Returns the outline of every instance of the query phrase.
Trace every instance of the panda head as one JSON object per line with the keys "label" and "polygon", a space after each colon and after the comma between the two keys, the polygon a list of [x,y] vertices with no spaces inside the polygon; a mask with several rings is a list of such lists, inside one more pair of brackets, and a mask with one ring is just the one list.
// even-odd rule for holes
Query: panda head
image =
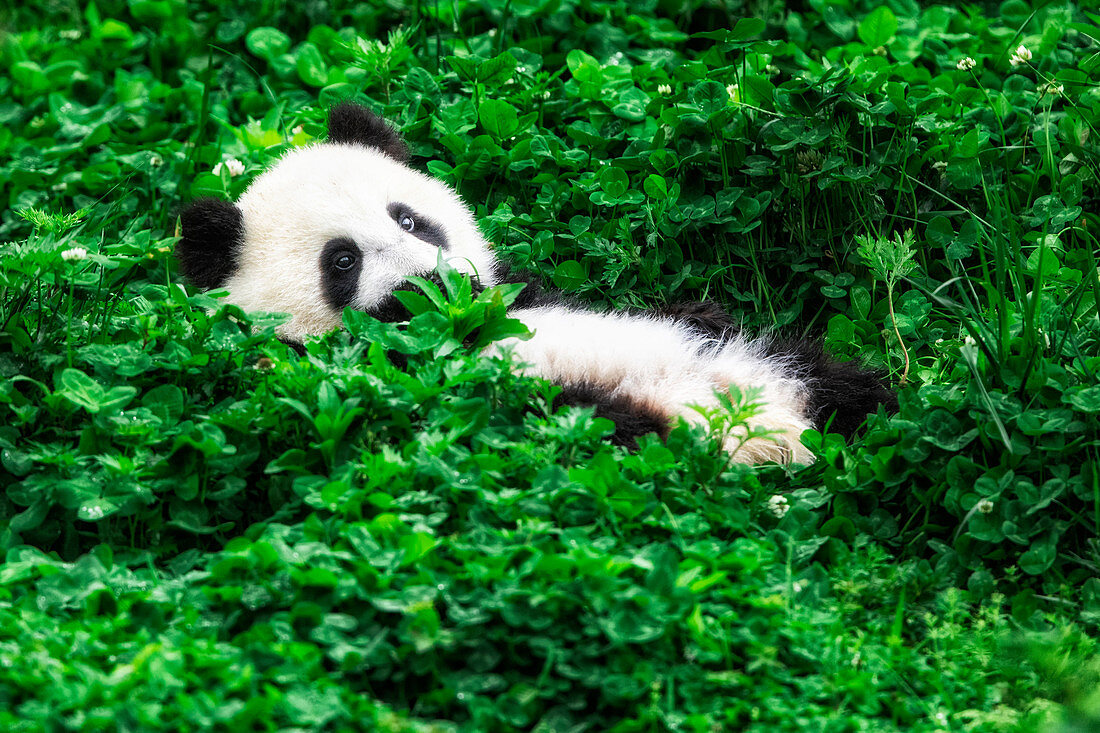
{"label": "panda head", "polygon": [[491,284],[495,261],[468,208],[450,187],[407,166],[409,152],[403,140],[387,123],[362,106],[344,102],[330,110],[327,141],[291,151],[251,183],[235,204],[211,198],[195,200],[181,215],[182,238],[175,248],[183,275],[200,289],[228,289],[227,301],[250,311],[285,312],[293,317],[278,330],[283,339],[300,342],[309,334],[321,334],[339,327],[345,306],[378,314],[393,306],[392,292],[409,276],[430,274],[441,256],[458,269]]}

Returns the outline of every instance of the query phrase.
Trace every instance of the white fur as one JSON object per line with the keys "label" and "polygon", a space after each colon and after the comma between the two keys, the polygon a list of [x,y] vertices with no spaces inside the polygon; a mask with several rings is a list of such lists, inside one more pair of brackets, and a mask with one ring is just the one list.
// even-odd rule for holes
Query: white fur
{"label": "white fur", "polygon": [[[357,145],[320,144],[292,151],[253,182],[237,203],[243,214],[244,238],[237,271],[226,283],[230,300],[245,309],[290,313],[293,319],[281,328],[281,335],[296,340],[340,327],[342,312],[329,306],[322,294],[318,259],[327,241],[337,237],[351,237],[363,253],[358,296],[351,306],[367,310],[412,275],[429,273],[436,265],[439,249],[402,230],[386,211],[391,202],[403,203],[442,226],[448,241],[448,259],[458,270],[479,275],[484,284],[492,285],[494,257],[465,204],[448,186],[369,148]],[[673,419],[678,416],[696,424],[705,420],[692,406],[716,406],[715,391],[726,392],[730,385],[761,388],[765,407],[750,423],[774,431],[773,438],[744,441],[735,434],[726,438],[725,447],[738,462],[811,462],[814,456],[798,441],[801,432],[811,426],[805,415],[806,386],[783,364],[766,357],[755,343],[742,338],[720,344],[674,321],[646,315],[584,311],[560,305],[518,310],[513,314],[535,332],[530,340],[509,339],[490,348],[495,351],[510,349],[528,372],[564,384],[584,382]]]}

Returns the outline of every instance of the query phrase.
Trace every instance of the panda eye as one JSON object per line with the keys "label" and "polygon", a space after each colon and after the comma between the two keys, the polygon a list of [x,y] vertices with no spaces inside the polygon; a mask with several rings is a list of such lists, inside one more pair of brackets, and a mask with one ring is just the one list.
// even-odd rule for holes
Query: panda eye
{"label": "panda eye", "polygon": [[416,229],[416,224],[412,216],[406,213],[401,216],[398,222],[402,229],[408,232],[412,232]]}
{"label": "panda eye", "polygon": [[349,270],[354,265],[355,259],[351,254],[345,253],[338,256],[333,262],[334,267],[339,270]]}

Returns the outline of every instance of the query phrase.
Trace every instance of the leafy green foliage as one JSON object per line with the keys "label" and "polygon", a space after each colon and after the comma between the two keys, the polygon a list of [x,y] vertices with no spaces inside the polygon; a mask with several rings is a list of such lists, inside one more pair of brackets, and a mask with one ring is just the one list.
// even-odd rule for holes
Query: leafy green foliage
{"label": "leafy green foliage", "polygon": [[[0,618],[0,725],[9,730],[366,728],[382,730],[1084,730],[1098,725],[1096,629],[1100,623],[1100,302],[1096,234],[1099,16],[1073,3],[1009,0],[989,9],[857,1],[790,4],[528,2],[229,4],[171,0],[105,0],[81,8],[33,2],[0,13],[0,148]],[[749,394],[706,416],[711,434],[681,426],[628,452],[605,443],[612,426],[582,410],[552,411],[553,389],[481,349],[526,330],[505,314],[518,285],[479,292],[448,268],[400,296],[413,318],[395,327],[348,311],[345,331],[311,343],[301,358],[273,339],[279,316],[248,314],[180,286],[171,254],[178,206],[196,195],[234,196],[281,151],[324,136],[324,107],[348,97],[372,105],[404,131],[417,164],[459,188],[503,257],[597,305],[638,306],[713,297],[753,327],[822,334],[833,352],[884,366],[900,384],[901,413],[874,417],[852,446],[831,435],[805,435],[820,460],[806,469],[732,467],[716,445],[754,408]]]}

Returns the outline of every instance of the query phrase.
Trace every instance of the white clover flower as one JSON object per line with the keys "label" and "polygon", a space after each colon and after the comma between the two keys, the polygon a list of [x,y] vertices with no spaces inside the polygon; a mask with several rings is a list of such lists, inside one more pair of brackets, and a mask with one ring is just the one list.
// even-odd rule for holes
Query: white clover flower
{"label": "white clover flower", "polygon": [[1040,87],[1041,94],[1046,95],[1048,94],[1056,97],[1064,94],[1064,87],[1063,85],[1052,80]]}
{"label": "white clover flower", "polygon": [[488,36],[491,38],[496,36],[497,34],[497,29],[495,28],[490,28],[488,32]]}
{"label": "white clover flower", "polygon": [[976,345],[976,341],[973,336],[968,334],[963,338],[963,342],[965,345],[972,346]]}
{"label": "white clover flower", "polygon": [[802,581],[795,581],[792,585],[792,589],[793,593],[797,594],[804,590],[806,584]]}
{"label": "white clover flower", "polygon": [[1019,45],[1010,58],[1010,64],[1014,67],[1032,60],[1032,52],[1023,45]]}
{"label": "white clover flower", "polygon": [[967,71],[974,69],[976,66],[976,61],[971,57],[965,57],[957,62],[956,68],[960,70]]}
{"label": "white clover flower", "polygon": [[551,99],[552,95],[550,91],[546,90],[542,92],[541,97],[543,100],[547,100]]}
{"label": "white clover flower", "polygon": [[778,518],[782,518],[789,510],[789,503],[785,497],[780,495],[772,495],[767,502],[767,508],[772,514]]}
{"label": "white clover flower", "polygon": [[769,75],[774,75],[780,72],[780,68],[772,64],[767,64],[765,68],[765,73]]}
{"label": "white clover flower", "polygon": [[658,87],[658,93],[665,95],[671,95],[672,89],[669,84],[660,84]]}
{"label": "white clover flower", "polygon": [[152,167],[160,167],[163,163],[163,159],[160,155],[154,154],[149,158],[149,165]]}
{"label": "white clover flower", "polygon": [[213,171],[214,175],[220,175],[223,168],[227,171],[230,177],[234,177],[243,173],[245,169],[244,164],[237,159],[233,158],[220,162],[214,166]]}
{"label": "white clover flower", "polygon": [[301,135],[304,131],[304,125],[300,124],[291,129],[292,135]]}
{"label": "white clover flower", "polygon": [[72,41],[79,40],[83,33],[78,29],[62,29],[59,34],[62,39]]}
{"label": "white clover flower", "polygon": [[945,172],[949,164],[945,161],[938,161],[932,164],[933,169],[941,173]]}
{"label": "white clover flower", "polygon": [[87,250],[82,247],[75,247],[61,252],[60,257],[65,261],[78,261],[86,259],[87,255]]}
{"label": "white clover flower", "polygon": [[726,90],[731,100],[739,101],[739,85],[735,83],[726,86]]}
{"label": "white clover flower", "polygon": [[983,514],[990,514],[994,508],[994,504],[991,500],[987,499],[981,499],[976,505],[977,511]]}

